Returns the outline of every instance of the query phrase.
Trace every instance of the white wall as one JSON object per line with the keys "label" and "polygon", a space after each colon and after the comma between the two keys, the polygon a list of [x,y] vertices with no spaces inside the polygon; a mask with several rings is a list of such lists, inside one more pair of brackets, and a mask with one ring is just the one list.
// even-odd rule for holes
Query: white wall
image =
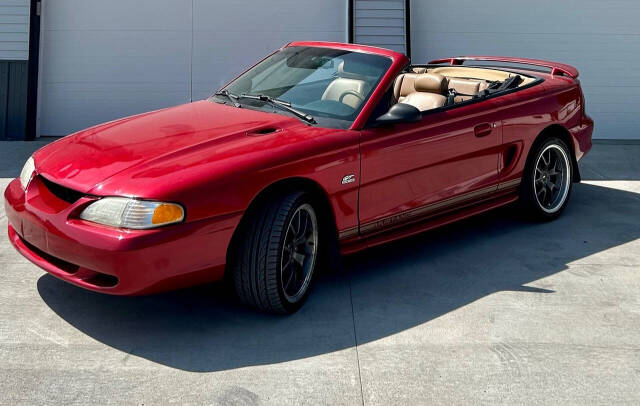
{"label": "white wall", "polygon": [[64,135],[98,123],[129,115],[204,98],[262,57],[293,40],[320,40],[345,41],[347,34],[346,0],[273,0],[262,2],[248,0],[220,1],[196,0],[55,0],[47,3],[43,14],[40,127],[42,135]]}
{"label": "white wall", "polygon": [[29,0],[0,0],[0,60],[28,60],[29,31],[29,23],[30,5]]}
{"label": "white wall", "polygon": [[533,2],[516,2],[509,0],[452,0],[448,1],[412,0],[411,7],[412,60],[416,63],[423,63],[435,58],[471,54],[484,54],[540,58],[569,63],[579,69],[581,82],[585,91],[587,111],[596,121],[595,138],[622,139],[640,139],[640,77],[637,73],[640,62],[640,0],[540,0]]}
{"label": "white wall", "polygon": [[406,52],[405,25],[405,0],[355,0],[354,6],[354,42],[360,44],[377,46],[390,49],[404,53]]}

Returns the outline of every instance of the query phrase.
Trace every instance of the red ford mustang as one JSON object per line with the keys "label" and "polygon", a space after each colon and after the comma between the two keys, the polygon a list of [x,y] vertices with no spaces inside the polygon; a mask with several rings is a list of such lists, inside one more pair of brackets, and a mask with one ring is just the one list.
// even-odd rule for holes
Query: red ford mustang
{"label": "red ford mustang", "polygon": [[586,114],[577,70],[569,65],[537,60],[495,57],[459,57],[413,66],[403,54],[373,47],[333,43],[293,42],[264,59],[206,100],[117,120],[67,136],[37,151],[26,163],[21,174],[5,191],[9,238],[18,251],[51,274],[88,290],[121,295],[157,292],[230,277],[241,300],[265,312],[288,313],[297,310],[307,297],[314,275],[340,253],[351,253],[448,223],[519,200],[528,214],[541,220],[558,217],[568,202],[573,182],[580,180],[577,162],[591,147],[593,122]]}

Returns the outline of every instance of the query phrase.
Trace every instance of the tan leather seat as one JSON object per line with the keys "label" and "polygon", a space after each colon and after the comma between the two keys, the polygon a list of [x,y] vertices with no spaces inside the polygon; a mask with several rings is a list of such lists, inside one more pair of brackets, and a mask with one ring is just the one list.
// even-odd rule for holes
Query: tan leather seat
{"label": "tan leather seat", "polygon": [[359,75],[344,71],[344,61],[338,67],[337,71],[338,77],[332,82],[329,85],[321,97],[322,100],[331,100],[343,103],[355,109],[358,108],[364,99],[364,95],[366,92],[366,84],[365,80],[361,79]]}
{"label": "tan leather seat", "polygon": [[412,105],[422,111],[428,110],[444,106],[446,103],[447,99],[446,95],[448,91],[448,80],[444,76],[436,74],[422,74],[415,80],[414,85],[416,91],[406,96],[402,101],[402,103]]}
{"label": "tan leather seat", "polygon": [[454,100],[456,103],[472,99],[475,96],[479,93],[480,89],[481,82],[479,81],[463,79],[454,78],[450,78],[448,88],[453,89],[458,93],[462,94],[455,96]]}
{"label": "tan leather seat", "polygon": [[394,83],[394,97],[397,102],[402,102],[406,96],[416,91],[414,84],[416,79],[421,75],[414,73],[406,73],[404,74],[400,74],[396,79]]}

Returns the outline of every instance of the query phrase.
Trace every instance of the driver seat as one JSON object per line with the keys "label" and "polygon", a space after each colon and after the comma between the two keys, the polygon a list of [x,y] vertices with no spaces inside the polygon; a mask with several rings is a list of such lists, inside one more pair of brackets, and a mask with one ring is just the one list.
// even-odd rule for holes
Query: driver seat
{"label": "driver seat", "polygon": [[338,77],[331,82],[321,97],[322,100],[330,100],[339,102],[349,106],[354,109],[358,109],[364,98],[366,82],[357,74],[346,72],[344,69],[344,61],[339,64],[337,71]]}
{"label": "driver seat", "polygon": [[411,105],[417,108],[421,111],[424,111],[444,106],[447,102],[448,84],[448,79],[442,75],[425,73],[418,76],[414,82],[415,92],[409,94],[400,102],[402,103]]}

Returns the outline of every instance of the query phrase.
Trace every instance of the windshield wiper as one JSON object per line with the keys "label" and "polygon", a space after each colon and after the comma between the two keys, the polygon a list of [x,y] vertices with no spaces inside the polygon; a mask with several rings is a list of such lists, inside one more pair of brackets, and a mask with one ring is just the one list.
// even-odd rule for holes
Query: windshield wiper
{"label": "windshield wiper", "polygon": [[228,98],[232,103],[235,107],[241,107],[241,106],[237,101],[239,98],[239,96],[232,93],[225,89],[217,92],[213,95],[218,96],[224,96]]}
{"label": "windshield wiper", "polygon": [[291,107],[291,103],[286,101],[281,100],[265,95],[261,94],[257,95],[249,94],[242,94],[237,97],[241,98],[245,98],[259,100],[267,102],[275,106],[277,106],[293,114],[307,122],[313,124],[317,123],[313,116],[310,115]]}

